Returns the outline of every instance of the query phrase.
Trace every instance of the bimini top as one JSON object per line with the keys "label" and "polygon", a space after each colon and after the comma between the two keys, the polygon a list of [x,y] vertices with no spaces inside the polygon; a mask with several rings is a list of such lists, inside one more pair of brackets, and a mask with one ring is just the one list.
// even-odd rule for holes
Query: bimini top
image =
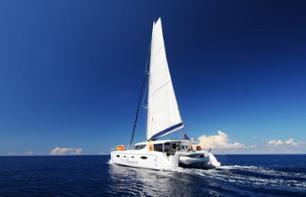
{"label": "bimini top", "polygon": [[166,55],[164,42],[162,28],[161,20],[159,17],[158,21],[153,23],[150,58],[149,75],[148,102],[147,130],[147,140],[154,140],[162,136],[166,135],[184,127],[180,114],[169,70]]}

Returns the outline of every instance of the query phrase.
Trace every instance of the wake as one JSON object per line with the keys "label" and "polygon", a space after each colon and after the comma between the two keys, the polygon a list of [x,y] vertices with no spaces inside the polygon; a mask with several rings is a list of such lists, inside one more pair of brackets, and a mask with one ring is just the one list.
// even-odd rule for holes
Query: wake
{"label": "wake", "polygon": [[306,193],[306,174],[304,173],[289,172],[281,171],[276,170],[262,167],[254,166],[228,165],[222,166],[215,169],[206,170],[198,169],[180,169],[179,172],[182,172],[192,176],[196,176],[213,182],[224,182],[224,184],[232,183],[233,185],[247,187],[245,186],[256,187],[260,187],[264,186],[269,188],[278,189],[305,191]]}

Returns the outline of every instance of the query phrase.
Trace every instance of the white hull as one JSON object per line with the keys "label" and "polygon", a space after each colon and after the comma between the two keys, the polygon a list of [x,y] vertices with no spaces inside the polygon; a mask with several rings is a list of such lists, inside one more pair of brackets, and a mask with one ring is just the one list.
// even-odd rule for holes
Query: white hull
{"label": "white hull", "polygon": [[194,151],[196,152],[191,152],[181,153],[179,157],[179,166],[189,168],[200,168],[205,169],[216,168],[221,166],[221,163],[217,161],[216,157],[211,153],[208,153],[204,151]]}
{"label": "white hull", "polygon": [[111,162],[115,164],[120,165],[132,167],[144,168],[158,170],[163,170],[172,171],[178,168],[178,156],[174,155],[171,156],[167,156],[166,153],[158,152],[154,151],[140,150],[127,150],[123,151],[112,151],[111,154]]}
{"label": "white hull", "polygon": [[220,166],[220,164],[212,153],[209,153],[205,151],[187,151],[187,145],[191,142],[188,140],[163,140],[165,141],[144,142],[136,144],[135,149],[129,150],[117,150],[111,152],[111,162],[115,164],[120,165],[132,167],[144,168],[158,170],[164,170],[171,171],[176,170],[179,166],[183,167],[192,168],[215,168]]}

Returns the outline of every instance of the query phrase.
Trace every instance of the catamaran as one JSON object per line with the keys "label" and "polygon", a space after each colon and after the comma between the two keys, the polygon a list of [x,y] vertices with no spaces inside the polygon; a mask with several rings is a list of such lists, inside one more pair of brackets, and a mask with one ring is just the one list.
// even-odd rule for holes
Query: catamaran
{"label": "catamaran", "polygon": [[[111,162],[119,165],[144,168],[159,170],[175,170],[179,167],[206,168],[213,168],[221,166],[215,156],[209,151],[203,151],[198,145],[194,151],[193,141],[187,137],[183,139],[171,140],[161,140],[160,138],[168,135],[179,130],[183,129],[184,125],[182,120],[180,114],[174,90],[166,56],[161,19],[159,18],[153,25],[150,52],[150,59],[142,86],[135,119],[129,148],[126,149],[124,145],[117,146],[115,150],[111,152]],[[146,83],[148,87],[146,92],[147,104],[147,126],[146,141],[138,143],[133,145],[134,136],[139,112],[144,99],[144,94]]]}

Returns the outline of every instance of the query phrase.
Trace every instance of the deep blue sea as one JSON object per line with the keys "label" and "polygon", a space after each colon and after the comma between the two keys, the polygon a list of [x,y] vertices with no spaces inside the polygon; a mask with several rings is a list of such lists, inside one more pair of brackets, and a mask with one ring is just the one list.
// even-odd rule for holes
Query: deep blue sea
{"label": "deep blue sea", "polygon": [[218,158],[224,166],[221,169],[213,170],[185,169],[174,172],[157,171],[124,167],[112,164],[108,164],[109,156],[44,156],[10,157],[0,157],[0,197],[10,196],[14,197],[33,196],[41,197],[54,196],[301,196],[306,197],[306,155],[219,155]]}

